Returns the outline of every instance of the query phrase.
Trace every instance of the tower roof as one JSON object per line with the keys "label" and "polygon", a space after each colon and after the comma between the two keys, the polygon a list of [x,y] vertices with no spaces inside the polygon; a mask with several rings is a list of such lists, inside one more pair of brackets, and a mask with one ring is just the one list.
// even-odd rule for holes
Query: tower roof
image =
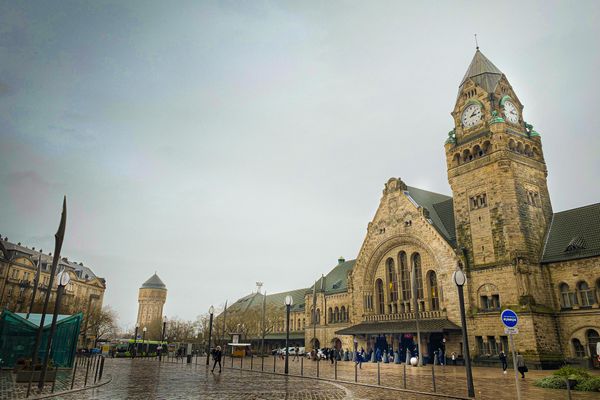
{"label": "tower roof", "polygon": [[489,93],[493,91],[498,83],[503,73],[487,58],[483,54],[479,49],[477,49],[467,71],[460,84],[461,88],[468,79],[472,79],[477,85],[481,87]]}
{"label": "tower roof", "polygon": [[151,276],[148,280],[144,282],[141,288],[151,288],[166,289],[166,286],[156,273],[155,274]]}

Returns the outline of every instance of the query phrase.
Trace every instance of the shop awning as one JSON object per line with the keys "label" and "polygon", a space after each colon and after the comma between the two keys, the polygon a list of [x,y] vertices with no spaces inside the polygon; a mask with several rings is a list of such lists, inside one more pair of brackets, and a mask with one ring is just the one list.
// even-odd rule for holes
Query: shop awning
{"label": "shop awning", "polygon": [[[400,321],[363,322],[353,326],[336,331],[335,333],[341,335],[374,334],[407,333],[412,333],[416,332],[416,324],[415,320],[402,320]],[[439,332],[455,330],[461,330],[459,326],[447,319],[424,319],[419,321],[419,327],[422,332]]]}

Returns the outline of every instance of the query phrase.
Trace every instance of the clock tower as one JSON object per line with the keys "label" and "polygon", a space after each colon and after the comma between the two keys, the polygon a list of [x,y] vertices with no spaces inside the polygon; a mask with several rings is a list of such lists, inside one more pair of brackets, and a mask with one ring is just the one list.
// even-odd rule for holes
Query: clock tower
{"label": "clock tower", "polygon": [[494,275],[505,273],[511,288],[505,296],[505,304],[550,304],[551,300],[544,289],[544,281],[539,262],[542,254],[545,235],[552,216],[552,210],[546,181],[547,170],[543,155],[540,136],[523,118],[523,105],[505,76],[478,48],[460,84],[455,106],[452,113],[454,128],[449,134],[445,146],[449,184],[452,190],[458,249],[470,274],[481,270],[480,278],[485,281],[484,271],[494,271]]}

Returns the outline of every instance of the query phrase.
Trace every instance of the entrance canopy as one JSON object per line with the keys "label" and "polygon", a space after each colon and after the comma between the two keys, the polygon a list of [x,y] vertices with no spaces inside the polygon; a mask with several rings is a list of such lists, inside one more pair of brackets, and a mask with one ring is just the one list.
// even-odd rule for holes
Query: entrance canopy
{"label": "entrance canopy", "polygon": [[[334,332],[337,334],[342,335],[375,334],[410,333],[416,332],[416,320],[402,320],[399,321],[365,322]],[[449,320],[447,319],[424,319],[419,321],[419,327],[422,332],[441,332],[455,330],[460,330],[461,328]]]}

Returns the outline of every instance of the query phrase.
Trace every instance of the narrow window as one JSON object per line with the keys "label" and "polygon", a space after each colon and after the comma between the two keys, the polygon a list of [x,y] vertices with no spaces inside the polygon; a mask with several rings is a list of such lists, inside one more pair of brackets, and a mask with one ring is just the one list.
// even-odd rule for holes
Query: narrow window
{"label": "narrow window", "polygon": [[377,310],[379,314],[383,314],[385,313],[384,302],[384,294],[383,283],[381,279],[376,280],[376,288],[377,298],[378,310]]}
{"label": "narrow window", "polygon": [[401,270],[402,290],[402,296],[404,301],[410,300],[411,296],[411,290],[410,275],[408,267],[407,258],[405,252],[400,252],[399,256],[399,260]]}

